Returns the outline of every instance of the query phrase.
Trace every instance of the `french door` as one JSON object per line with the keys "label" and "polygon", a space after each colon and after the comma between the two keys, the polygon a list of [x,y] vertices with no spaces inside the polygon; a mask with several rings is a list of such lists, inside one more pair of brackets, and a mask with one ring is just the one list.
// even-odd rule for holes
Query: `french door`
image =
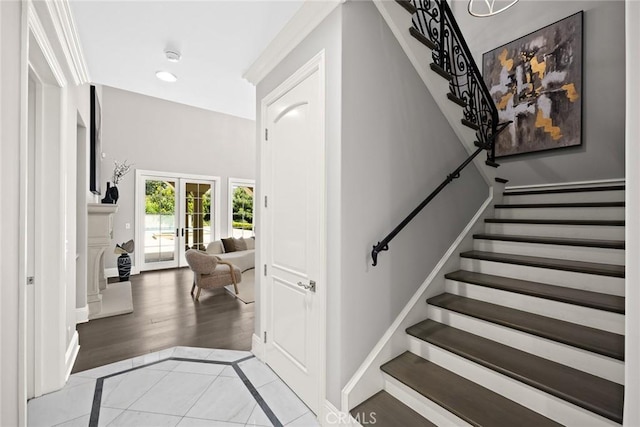
{"label": "french door", "polygon": [[184,255],[187,250],[192,249],[205,250],[207,246],[219,233],[219,178],[212,177],[144,171],[136,171],[136,226],[137,234],[136,265],[140,266],[140,271],[180,267],[187,265]]}

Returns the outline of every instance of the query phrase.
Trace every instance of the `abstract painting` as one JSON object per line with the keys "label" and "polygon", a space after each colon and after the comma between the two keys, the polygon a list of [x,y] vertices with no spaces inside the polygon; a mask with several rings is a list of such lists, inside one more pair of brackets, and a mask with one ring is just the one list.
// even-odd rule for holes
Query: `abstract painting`
{"label": "abstract painting", "polygon": [[580,145],[582,140],[582,33],[583,11],[571,16],[488,52],[483,55],[483,67],[484,79],[498,109],[499,123],[513,121],[496,139],[496,157],[500,157]]}

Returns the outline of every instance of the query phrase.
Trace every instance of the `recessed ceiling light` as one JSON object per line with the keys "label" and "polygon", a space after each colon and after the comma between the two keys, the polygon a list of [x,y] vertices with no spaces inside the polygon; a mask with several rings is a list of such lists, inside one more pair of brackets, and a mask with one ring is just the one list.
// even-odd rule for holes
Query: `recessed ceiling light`
{"label": "recessed ceiling light", "polygon": [[156,73],[156,77],[161,80],[167,82],[175,82],[177,81],[177,77],[173,74],[167,71],[157,71]]}
{"label": "recessed ceiling light", "polygon": [[172,50],[166,50],[165,53],[167,60],[171,62],[177,62],[181,59],[181,55],[179,52]]}

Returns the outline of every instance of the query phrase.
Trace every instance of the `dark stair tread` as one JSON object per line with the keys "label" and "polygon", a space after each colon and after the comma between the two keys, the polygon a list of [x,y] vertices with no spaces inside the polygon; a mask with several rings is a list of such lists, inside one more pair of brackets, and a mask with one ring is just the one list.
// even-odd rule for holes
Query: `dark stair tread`
{"label": "dark stair tread", "polygon": [[579,208],[602,207],[625,207],[625,201],[619,202],[586,202],[564,203],[531,203],[509,204],[497,204],[493,207],[497,209],[507,209],[530,208]]}
{"label": "dark stair tread", "polygon": [[431,320],[426,320],[407,329],[408,333],[418,338],[431,343],[510,377],[614,421],[622,423],[624,387],[618,384],[575,369],[531,354]]}
{"label": "dark stair tread", "polygon": [[415,426],[428,427],[437,427],[432,423],[421,415],[385,391],[380,391],[350,411],[351,415],[364,426],[368,424],[373,424],[375,418],[375,426],[382,427],[387,427],[404,426],[411,427]]}
{"label": "dark stair tread", "polygon": [[509,180],[504,178],[497,177],[496,176],[495,181],[499,183],[503,183],[505,184],[509,182]]}
{"label": "dark stair tread", "polygon": [[448,72],[435,63],[431,63],[430,66],[431,69],[442,77],[449,81],[453,80],[453,76]]}
{"label": "dark stair tread", "polygon": [[436,46],[430,39],[423,35],[420,31],[413,27],[410,27],[409,31],[412,36],[428,48],[432,50],[433,50],[437,47]]}
{"label": "dark stair tread", "polygon": [[466,108],[467,104],[466,102],[453,94],[449,92],[448,94],[447,92],[447,98],[456,104],[464,108]]}
{"label": "dark stair tread", "polygon": [[525,224],[536,224],[559,225],[575,225],[610,226],[625,226],[625,220],[580,220],[558,219],[513,219],[493,218],[489,218],[484,220],[487,223],[502,223]]}
{"label": "dark stair tread", "polygon": [[476,131],[480,129],[480,127],[478,124],[471,121],[463,118],[462,120],[461,118],[461,123],[466,126]]}
{"label": "dark stair tread", "polygon": [[397,0],[395,1],[399,4],[404,8],[410,13],[413,14],[417,12],[417,10],[415,6],[413,5],[411,1],[407,0]]}
{"label": "dark stair tread", "polygon": [[547,284],[504,277],[461,270],[444,275],[448,279],[518,293],[591,308],[623,314],[625,313],[625,301],[624,297]]}
{"label": "dark stair tread", "polygon": [[580,261],[559,259],[499,253],[479,251],[473,250],[459,254],[461,257],[475,259],[535,267],[583,273],[621,278],[625,278],[625,266],[609,264],[586,262]]}
{"label": "dark stair tread", "polygon": [[406,352],[381,366],[382,371],[393,377],[427,398],[471,424],[475,426],[494,425],[530,427],[545,426],[559,426],[555,422],[537,413],[490,390],[449,371],[410,352]]}
{"label": "dark stair tread", "polygon": [[587,192],[610,191],[616,191],[625,190],[625,185],[614,185],[610,186],[583,187],[579,188],[555,189],[527,190],[507,190],[502,194],[506,196],[515,195],[526,195],[549,194],[570,193]]}
{"label": "dark stair tread", "polygon": [[613,249],[625,249],[625,240],[609,240],[587,239],[566,238],[534,236],[510,235],[482,233],[472,235],[476,239],[506,241],[540,244],[560,245],[565,246],[574,246],[600,248]]}
{"label": "dark stair tread", "polygon": [[452,294],[444,293],[427,300],[428,304],[510,328],[582,349],[619,360],[624,360],[624,335],[618,334],[527,312]]}

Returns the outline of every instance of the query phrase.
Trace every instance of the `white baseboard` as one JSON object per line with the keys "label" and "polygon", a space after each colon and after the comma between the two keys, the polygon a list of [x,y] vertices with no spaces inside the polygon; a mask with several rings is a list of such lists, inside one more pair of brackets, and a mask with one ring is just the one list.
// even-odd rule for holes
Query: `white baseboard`
{"label": "white baseboard", "polygon": [[515,186],[506,186],[505,191],[514,190],[527,190],[546,189],[561,188],[565,189],[572,188],[599,186],[624,185],[626,181],[625,178],[619,178],[615,179],[592,180],[584,181],[579,181],[559,183],[539,184]]}
{"label": "white baseboard", "polygon": [[259,336],[254,333],[252,336],[252,345],[251,352],[260,360],[264,361],[265,357],[265,346],[263,341]]}
{"label": "white baseboard", "polygon": [[79,342],[79,336],[77,331],[74,331],[74,333],[67,349],[65,353],[65,382],[68,380],[80,349]]}
{"label": "white baseboard", "polygon": [[384,380],[379,368],[384,363],[400,354],[407,349],[406,328],[418,322],[427,318],[427,308],[426,299],[444,291],[445,287],[444,273],[457,269],[460,263],[459,253],[473,248],[473,234],[483,229],[484,225],[483,219],[492,213],[492,206],[499,200],[502,193],[503,184],[495,184],[490,190],[489,196],[484,202],[431,272],[388,329],[347,384],[342,391],[341,407],[343,411],[348,411],[377,392],[383,389]]}
{"label": "white baseboard", "polygon": [[89,318],[89,310],[88,305],[84,305],[86,306],[80,308],[76,308],[76,324],[88,322]]}

